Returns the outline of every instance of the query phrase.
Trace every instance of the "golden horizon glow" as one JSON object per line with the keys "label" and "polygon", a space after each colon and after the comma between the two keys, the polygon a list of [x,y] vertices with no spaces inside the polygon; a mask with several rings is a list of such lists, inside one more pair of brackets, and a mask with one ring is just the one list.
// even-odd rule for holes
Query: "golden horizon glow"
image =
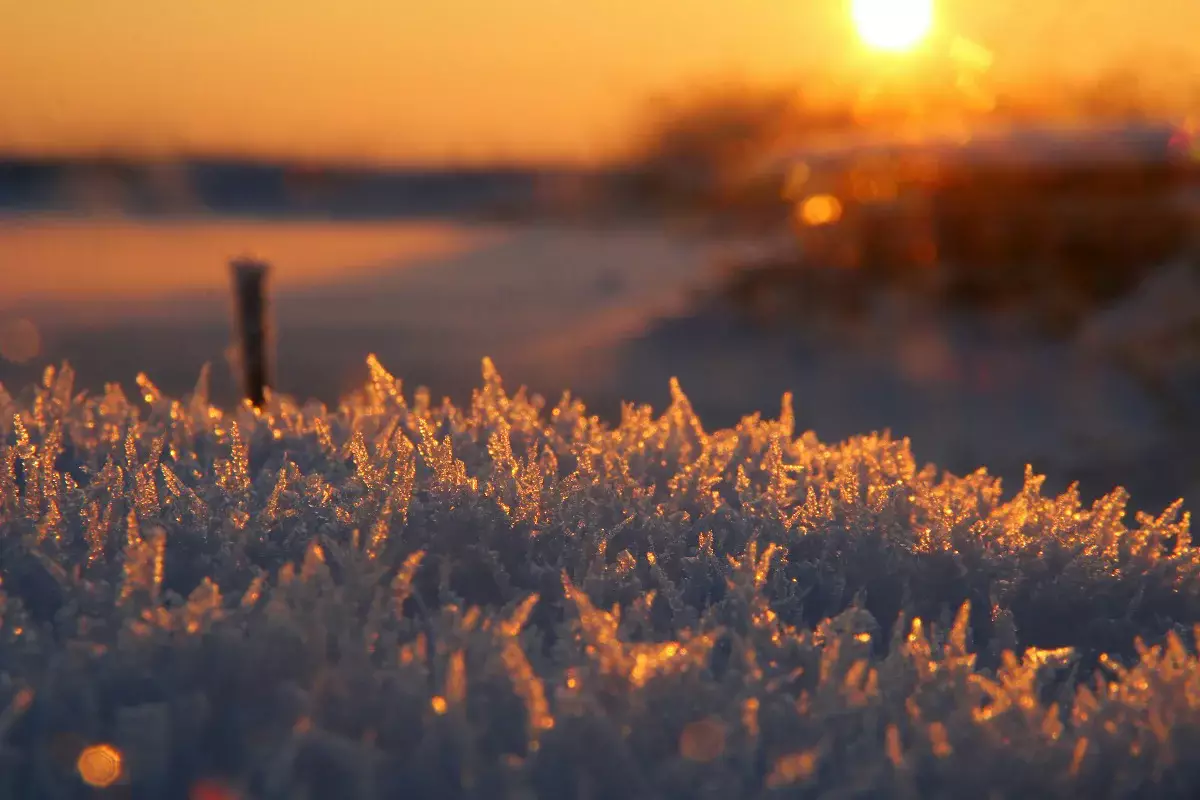
{"label": "golden horizon glow", "polygon": [[901,52],[913,49],[928,36],[933,27],[935,14],[933,0],[852,0],[851,13],[857,31],[862,40],[873,48],[886,51]]}
{"label": "golden horizon glow", "polygon": [[[0,50],[0,152],[17,155],[105,155],[154,157],[199,154],[373,163],[602,162],[622,156],[661,97],[725,87],[732,91],[795,87],[823,102],[853,101],[861,86],[880,77],[872,48],[855,41],[863,32],[884,45],[909,36],[922,14],[903,13],[894,27],[885,0],[861,0],[870,17],[857,30],[849,0],[688,0],[607,0],[603,3],[564,3],[560,0],[441,0],[435,3],[379,3],[374,0],[207,0],[52,0],[0,0],[5,40]],[[1135,8],[1125,0],[1088,0],[1086,15],[1065,0],[936,0],[936,33],[967,37],[986,46],[987,54],[962,50],[951,57],[994,60],[988,83],[1008,93],[1053,92],[1056,82],[1085,84],[1103,73],[1126,71],[1153,92],[1176,92],[1184,103],[1200,77],[1193,32],[1200,29],[1200,2],[1149,0]],[[888,68],[919,84],[926,52]]]}

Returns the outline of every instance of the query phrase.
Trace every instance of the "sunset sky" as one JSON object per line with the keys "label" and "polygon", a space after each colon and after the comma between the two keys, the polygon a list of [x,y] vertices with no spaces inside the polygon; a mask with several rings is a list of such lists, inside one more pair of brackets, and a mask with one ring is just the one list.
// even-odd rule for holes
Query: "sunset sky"
{"label": "sunset sky", "polygon": [[[623,140],[651,94],[722,80],[756,82],[836,75],[851,84],[899,64],[864,52],[851,31],[845,0],[203,0],[0,0],[0,150],[22,152],[207,152],[402,161],[604,158]],[[1200,25],[1200,2],[1189,0],[941,0],[938,35],[965,35],[996,53],[996,79],[1136,66],[1155,87],[1194,74],[1185,54]]]}

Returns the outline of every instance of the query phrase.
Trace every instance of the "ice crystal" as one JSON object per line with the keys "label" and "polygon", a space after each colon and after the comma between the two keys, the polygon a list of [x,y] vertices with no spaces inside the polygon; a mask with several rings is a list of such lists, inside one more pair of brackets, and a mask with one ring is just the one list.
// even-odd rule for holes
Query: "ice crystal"
{"label": "ice crystal", "polygon": [[150,601],[157,600],[160,589],[162,585],[166,534],[162,528],[156,527],[152,530],[147,538],[143,538],[136,513],[131,510],[126,517],[126,538],[124,552],[124,576],[121,587],[120,597],[122,601],[130,600],[137,593],[142,593]]}
{"label": "ice crystal", "polygon": [[451,654],[446,670],[445,685],[443,695],[449,707],[461,706],[465,702],[467,694],[467,682],[464,652],[460,649]]}
{"label": "ice crystal", "polygon": [[816,771],[818,763],[818,755],[813,751],[805,751],[788,754],[777,759],[765,781],[767,787],[771,789],[779,788],[808,780]]}
{"label": "ice crystal", "polygon": [[403,605],[412,592],[412,581],[425,555],[424,551],[415,551],[408,556],[402,564],[391,582],[392,598],[395,613],[399,616],[403,614]]}
{"label": "ice crystal", "polygon": [[503,645],[501,656],[514,688],[525,705],[529,749],[537,749],[541,733],[554,727],[554,722],[541,680],[534,671],[521,647],[511,640]]}
{"label": "ice crystal", "polygon": [[73,373],[64,365],[24,392],[0,394],[0,794],[60,795],[86,742],[114,742],[135,795],[184,796],[196,785],[236,786],[277,796],[758,796],[764,793],[863,796],[1191,796],[1200,786],[1187,760],[1200,726],[1200,561],[1183,507],[1130,515],[1121,490],[1086,506],[1074,488],[1051,498],[1032,469],[1010,497],[984,470],[961,478],[916,464],[907,441],[873,433],[830,445],[801,430],[789,395],[774,420],[751,414],[730,430],[706,431],[677,381],[664,412],[628,403],[610,427],[568,393],[552,408],[523,389],[510,393],[490,360],[467,408],[432,401],[427,388],[412,391],[371,356],[365,386],[331,410],[271,393],[263,407],[213,408],[205,369],[190,397],[168,398],[141,374],[134,403],[114,384],[98,396],[73,395]]}
{"label": "ice crystal", "polygon": [[375,401],[381,405],[389,403],[400,408],[405,407],[401,382],[386,370],[375,355],[371,353],[366,360],[370,372],[371,384],[376,396]]}

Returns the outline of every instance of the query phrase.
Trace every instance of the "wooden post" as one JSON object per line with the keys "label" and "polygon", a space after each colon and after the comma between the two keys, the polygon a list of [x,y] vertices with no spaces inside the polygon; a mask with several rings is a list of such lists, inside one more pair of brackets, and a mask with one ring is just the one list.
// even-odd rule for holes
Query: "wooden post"
{"label": "wooden post", "polygon": [[236,312],[242,373],[243,395],[256,407],[262,407],[265,401],[265,389],[270,383],[267,353],[268,326],[267,321],[266,281],[269,265],[263,261],[247,258],[239,258],[231,262],[236,299]]}

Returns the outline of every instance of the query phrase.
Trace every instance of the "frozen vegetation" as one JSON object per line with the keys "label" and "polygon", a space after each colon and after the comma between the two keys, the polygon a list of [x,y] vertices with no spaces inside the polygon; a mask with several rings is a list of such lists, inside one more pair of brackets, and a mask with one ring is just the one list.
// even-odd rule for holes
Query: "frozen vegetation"
{"label": "frozen vegetation", "polygon": [[1009,493],[984,472],[958,478],[915,463],[907,442],[873,434],[830,445],[799,432],[787,397],[778,419],[746,418],[734,429],[707,432],[676,384],[666,411],[626,406],[617,425],[606,427],[569,396],[551,408],[524,392],[508,395],[490,361],[469,408],[434,402],[424,389],[410,394],[372,357],[368,384],[333,410],[273,395],[263,410],[212,408],[203,375],[193,395],[172,400],[143,377],[132,402],[115,384],[101,397],[75,396],[70,369],[47,370],[43,384],[0,400],[0,796],[88,797],[85,778],[114,796],[220,798],[522,797],[581,798],[1196,796],[1200,791],[1200,669],[1193,626],[1200,621],[1200,561],[1180,506],[1128,520],[1121,489],[1085,508],[1074,492],[1044,498],[1037,475]]}

